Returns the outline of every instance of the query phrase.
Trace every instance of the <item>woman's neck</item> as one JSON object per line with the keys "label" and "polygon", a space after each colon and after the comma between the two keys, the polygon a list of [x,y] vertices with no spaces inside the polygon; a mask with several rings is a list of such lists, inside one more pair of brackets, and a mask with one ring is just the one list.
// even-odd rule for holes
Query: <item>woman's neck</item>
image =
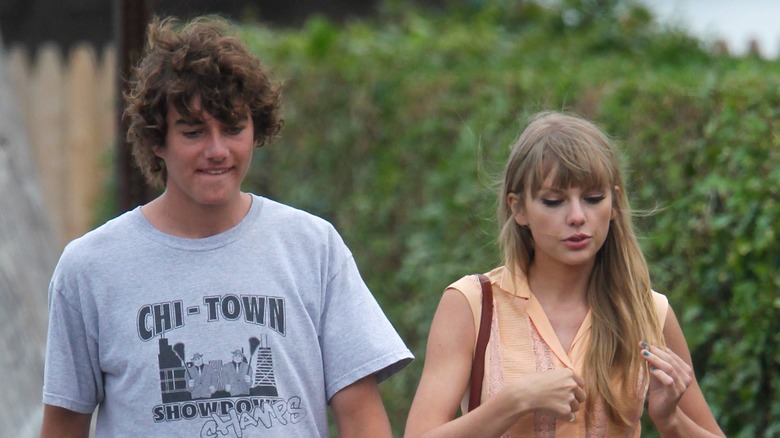
{"label": "woman's neck", "polygon": [[529,286],[531,290],[540,302],[557,302],[564,301],[585,303],[585,296],[593,267],[592,263],[587,265],[573,266],[542,260],[535,260],[530,266],[527,274]]}
{"label": "woman's neck", "polygon": [[539,263],[534,262],[529,268],[528,279],[529,288],[534,296],[541,306],[563,349],[568,353],[589,311],[589,307],[586,297],[592,266],[577,267]]}

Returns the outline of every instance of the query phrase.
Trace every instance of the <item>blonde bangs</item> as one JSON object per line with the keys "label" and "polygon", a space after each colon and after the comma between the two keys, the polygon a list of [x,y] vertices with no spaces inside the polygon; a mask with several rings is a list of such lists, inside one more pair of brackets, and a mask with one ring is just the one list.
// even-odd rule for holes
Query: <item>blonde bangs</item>
{"label": "blonde bangs", "polygon": [[546,136],[544,147],[532,148],[529,152],[526,165],[528,178],[524,185],[529,189],[531,196],[535,197],[539,190],[543,188],[545,184],[551,182],[553,189],[567,189],[571,187],[577,187],[587,190],[595,189],[600,190],[617,183],[618,178],[617,171],[613,164],[616,160],[611,155],[607,137],[600,134],[582,136],[582,131],[572,132],[565,126],[557,126],[554,130],[552,126]]}

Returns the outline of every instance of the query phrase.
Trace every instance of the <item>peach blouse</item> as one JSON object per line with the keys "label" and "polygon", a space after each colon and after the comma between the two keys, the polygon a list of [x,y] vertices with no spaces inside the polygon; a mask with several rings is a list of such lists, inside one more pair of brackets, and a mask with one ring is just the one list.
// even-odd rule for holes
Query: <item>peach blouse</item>
{"label": "peach blouse", "polygon": [[[590,339],[591,315],[590,310],[581,325],[568,351],[564,351],[543,309],[529,288],[525,276],[519,273],[512,282],[511,273],[504,267],[499,267],[486,274],[491,281],[493,292],[494,309],[489,340],[485,357],[485,376],[483,381],[482,396],[483,401],[497,393],[505,382],[513,381],[524,375],[564,367],[571,368],[579,375],[584,375],[584,363]],[[592,423],[586,428],[584,415],[577,414],[575,422],[558,419],[551,415],[533,414],[524,416],[505,433],[505,437],[640,437],[640,423],[647,386],[642,371],[637,384],[640,396],[625,404],[627,417],[632,419],[632,424],[626,428],[610,422],[598,399],[592,407],[587,403],[581,407],[580,414],[590,409],[594,412]],[[448,287],[461,292],[467,299],[472,309],[476,333],[479,329],[481,310],[481,287],[476,276],[471,275],[462,278]],[[653,292],[656,309],[660,321],[664,321],[668,307],[666,296]],[[462,411],[466,412],[468,404],[468,389],[462,403]]]}

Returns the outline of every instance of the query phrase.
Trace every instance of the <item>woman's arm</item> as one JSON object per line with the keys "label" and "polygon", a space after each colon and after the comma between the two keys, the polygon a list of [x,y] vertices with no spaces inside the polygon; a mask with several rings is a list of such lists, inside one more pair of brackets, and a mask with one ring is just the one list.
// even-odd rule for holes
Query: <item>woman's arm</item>
{"label": "woman's arm", "polygon": [[718,425],[702,393],[694,374],[691,356],[684,335],[674,312],[670,306],[665,319],[663,332],[667,348],[650,346],[640,352],[651,367],[651,378],[648,396],[648,413],[655,426],[663,437],[684,437],[688,438],[701,437],[725,436]]}
{"label": "woman's arm", "polygon": [[570,370],[564,369],[535,374],[518,382],[508,385],[494,397],[487,400],[475,410],[455,419],[462,398],[468,386],[476,336],[472,312],[467,300],[459,291],[449,289],[444,293],[433,320],[427,346],[425,362],[420,383],[413,401],[406,426],[405,437],[442,437],[497,437],[504,433],[524,414],[536,409],[541,409],[566,418],[579,409],[579,403],[585,398],[581,380]]}

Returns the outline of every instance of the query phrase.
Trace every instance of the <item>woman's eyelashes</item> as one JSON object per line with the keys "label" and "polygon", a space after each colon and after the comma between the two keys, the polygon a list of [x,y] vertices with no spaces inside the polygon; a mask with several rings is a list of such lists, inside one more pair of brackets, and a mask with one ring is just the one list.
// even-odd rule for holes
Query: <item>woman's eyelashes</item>
{"label": "woman's eyelashes", "polygon": [[563,201],[559,199],[555,199],[541,198],[541,201],[543,205],[550,207],[554,207],[560,205]]}
{"label": "woman's eyelashes", "polygon": [[587,196],[585,197],[585,201],[591,204],[597,204],[604,200],[607,196],[603,194],[599,194],[597,195],[593,195]]}
{"label": "woman's eyelashes", "polygon": [[[565,198],[543,197],[539,199],[541,200],[542,204],[548,207],[555,207],[563,204]],[[588,195],[583,197],[583,199],[586,203],[594,205],[599,203],[603,201],[607,196],[603,194],[598,194],[596,195]]]}

